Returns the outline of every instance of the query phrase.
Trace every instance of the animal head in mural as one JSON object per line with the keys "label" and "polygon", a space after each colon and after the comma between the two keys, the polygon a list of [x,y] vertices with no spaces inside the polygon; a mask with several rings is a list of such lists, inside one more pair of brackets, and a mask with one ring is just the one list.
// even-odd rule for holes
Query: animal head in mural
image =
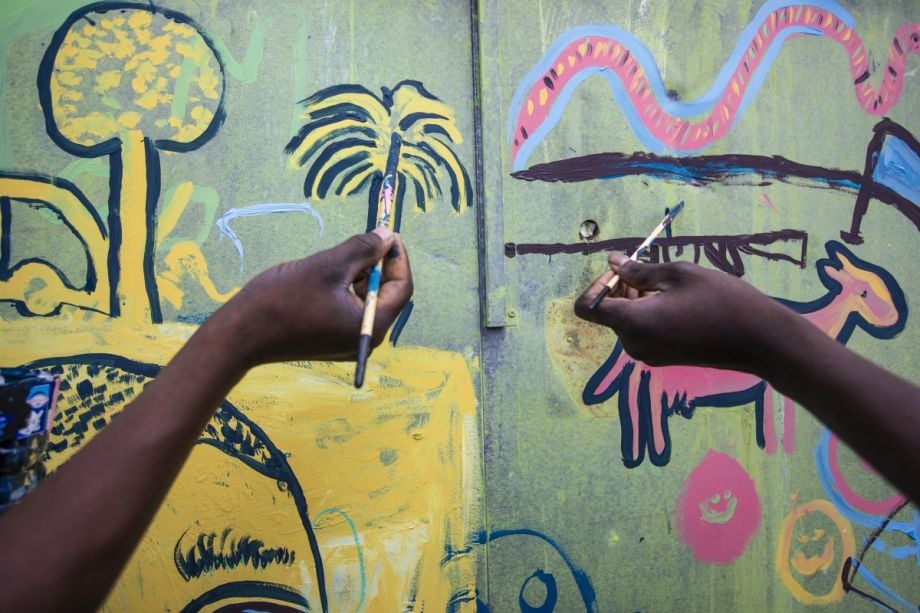
{"label": "animal head in mural", "polygon": [[161,150],[186,151],[199,147],[209,139],[223,120],[222,100],[224,91],[223,66],[214,46],[199,26],[183,14],[147,4],[119,3],[97,3],[74,12],[54,34],[41,63],[38,79],[39,96],[49,135],[62,148],[75,155],[90,157],[116,152],[127,134],[137,132]]}
{"label": "animal head in mural", "polygon": [[843,311],[848,314],[842,330],[836,337],[845,342],[857,325],[875,338],[891,338],[901,332],[906,324],[907,308],[904,292],[891,274],[882,268],[857,257],[842,244],[836,241],[829,241],[825,246],[828,256],[816,262],[819,278],[832,295],[836,295],[843,307]]}
{"label": "animal head in mural", "polygon": [[326,198],[332,189],[337,196],[356,194],[370,185],[367,230],[373,228],[377,221],[377,209],[384,186],[383,177],[395,177],[394,213],[389,225],[399,231],[403,202],[408,186],[413,185],[417,208],[423,211],[442,196],[440,177],[445,175],[449,186],[451,206],[459,212],[472,204],[472,195],[470,179],[463,165],[450,145],[463,143],[452,109],[433,95],[419,81],[405,80],[391,89],[384,87],[379,97],[363,86],[352,84],[337,85],[321,90],[302,101],[304,125],[285,148],[293,166],[310,166],[303,184],[306,198]]}

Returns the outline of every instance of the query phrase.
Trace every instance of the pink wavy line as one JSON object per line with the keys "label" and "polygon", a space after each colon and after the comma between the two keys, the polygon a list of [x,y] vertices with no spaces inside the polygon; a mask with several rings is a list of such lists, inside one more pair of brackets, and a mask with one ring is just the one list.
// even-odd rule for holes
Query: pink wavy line
{"label": "pink wavy line", "polygon": [[624,45],[609,37],[587,36],[576,40],[564,49],[552,63],[553,68],[538,78],[521,105],[513,134],[512,160],[528,136],[535,133],[545,119],[555,99],[569,81],[582,69],[599,67],[613,70],[624,84],[631,103],[638,111],[645,126],[660,142],[676,150],[695,150],[715,142],[727,133],[750,81],[765,53],[780,32],[790,27],[807,27],[819,29],[823,34],[841,44],[848,53],[856,97],[864,112],[881,117],[897,103],[902,87],[907,53],[920,54],[920,23],[905,23],[897,31],[887,53],[887,63],[880,88],[876,90],[868,81],[870,74],[866,49],[857,33],[829,11],[813,7],[789,6],[771,12],[761,25],[720,98],[706,117],[694,122],[671,114],[661,107],[655,98],[642,68]]}

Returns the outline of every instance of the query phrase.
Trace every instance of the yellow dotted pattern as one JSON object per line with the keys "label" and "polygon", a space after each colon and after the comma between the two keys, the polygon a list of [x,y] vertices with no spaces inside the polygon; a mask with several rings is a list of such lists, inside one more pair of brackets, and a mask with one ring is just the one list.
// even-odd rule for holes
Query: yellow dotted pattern
{"label": "yellow dotted pattern", "polygon": [[129,131],[139,130],[149,138],[189,142],[199,137],[212,122],[220,101],[222,78],[219,62],[200,34],[191,26],[142,8],[89,14],[74,23],[67,33],[55,57],[50,82],[52,113],[59,131],[68,140],[84,146],[93,146]]}

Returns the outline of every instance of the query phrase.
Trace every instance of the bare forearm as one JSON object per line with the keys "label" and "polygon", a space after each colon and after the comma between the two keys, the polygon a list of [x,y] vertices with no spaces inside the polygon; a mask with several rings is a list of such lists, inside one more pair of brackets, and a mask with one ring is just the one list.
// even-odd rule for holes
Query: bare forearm
{"label": "bare forearm", "polygon": [[[0,569],[8,587],[0,597],[0,610],[79,610],[96,608],[117,578],[216,406],[245,372],[241,361],[230,353],[232,349],[224,331],[230,322],[217,316],[203,326],[143,393],[86,446],[0,521],[0,540],[5,550]],[[44,577],[54,581],[53,589],[33,583]],[[66,501],[67,512],[62,512],[62,501]],[[27,569],[42,569],[37,574]]]}
{"label": "bare forearm", "polygon": [[803,319],[779,331],[781,335],[761,373],[776,389],[805,407],[830,428],[836,435],[869,462],[896,487],[915,502],[920,502],[920,483],[913,469],[920,461],[920,388],[892,374],[848,349],[826,336]]}

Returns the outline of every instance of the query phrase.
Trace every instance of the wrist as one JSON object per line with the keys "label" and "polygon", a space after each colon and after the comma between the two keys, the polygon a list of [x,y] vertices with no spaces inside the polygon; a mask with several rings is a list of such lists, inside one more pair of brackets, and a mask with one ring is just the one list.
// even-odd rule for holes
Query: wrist
{"label": "wrist", "polygon": [[836,342],[799,314],[784,306],[777,304],[782,313],[773,324],[764,328],[762,344],[757,349],[757,358],[753,371],[759,376],[775,386],[781,386],[788,378],[796,376],[814,365],[813,356],[823,356],[825,345]]}
{"label": "wrist", "polygon": [[213,313],[196,332],[193,338],[195,342],[203,345],[207,354],[217,362],[216,366],[235,382],[242,378],[253,365],[251,335],[246,324],[246,320],[231,301]]}

